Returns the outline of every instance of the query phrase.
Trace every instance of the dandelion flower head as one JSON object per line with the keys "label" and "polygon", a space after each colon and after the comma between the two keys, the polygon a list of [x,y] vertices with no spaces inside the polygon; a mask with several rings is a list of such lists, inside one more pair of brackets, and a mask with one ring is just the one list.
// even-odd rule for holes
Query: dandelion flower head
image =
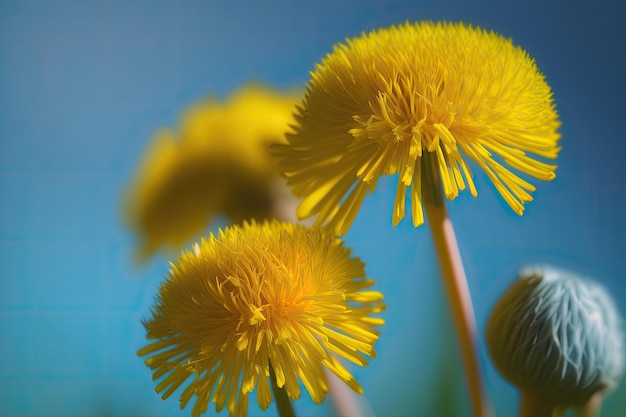
{"label": "dandelion flower head", "polygon": [[382,294],[369,289],[374,281],[365,277],[364,265],[337,237],[322,230],[273,220],[261,223],[253,222],[227,228],[193,246],[193,251],[184,252],[171,267],[170,274],[160,288],[150,319],[143,321],[150,343],[137,353],[147,357],[146,361],[158,383],[156,390],[165,399],[181,386],[185,387],[180,396],[181,408],[185,408],[195,394],[192,416],[205,413],[210,402],[214,402],[219,413],[225,406],[231,415],[246,416],[249,393],[256,389],[259,407],[265,410],[273,399],[270,389],[270,366],[274,370],[277,386],[284,388],[291,399],[300,398],[300,381],[315,403],[322,402],[329,387],[323,368],[327,368],[357,392],[362,392],[362,388],[337,357],[343,358],[362,366],[369,364],[366,357],[375,357],[374,347],[383,320],[372,315],[383,310]]}
{"label": "dandelion flower head", "polygon": [[477,192],[466,156],[482,168],[511,208],[520,216],[535,187],[515,171],[542,180],[553,180],[556,166],[541,160],[557,158],[560,124],[549,85],[528,53],[498,34],[460,23],[408,23],[376,30],[336,45],[311,74],[305,97],[297,111],[295,131],[287,136],[288,144],[276,146],[281,168],[295,194],[303,198],[297,216],[304,218],[317,215],[317,224],[329,225],[342,234],[348,230],[368,192],[373,192],[381,176],[399,174],[392,219],[395,226],[405,216],[405,197],[410,188],[413,224],[418,227],[424,221],[422,205],[422,174],[426,163],[435,164],[446,198],[453,199],[467,187],[474,197]]}
{"label": "dandelion flower head", "polygon": [[203,101],[188,108],[182,116],[178,130],[162,129],[158,131],[145,153],[134,179],[126,191],[125,210],[126,223],[140,238],[139,258],[145,259],[162,247],[178,249],[191,238],[206,228],[217,215],[224,214],[234,223],[250,218],[262,219],[271,217],[272,195],[276,187],[277,169],[276,162],[268,149],[271,144],[285,142],[284,136],[293,120],[296,98],[295,93],[281,93],[259,85],[250,85],[232,94],[225,102],[213,99]]}

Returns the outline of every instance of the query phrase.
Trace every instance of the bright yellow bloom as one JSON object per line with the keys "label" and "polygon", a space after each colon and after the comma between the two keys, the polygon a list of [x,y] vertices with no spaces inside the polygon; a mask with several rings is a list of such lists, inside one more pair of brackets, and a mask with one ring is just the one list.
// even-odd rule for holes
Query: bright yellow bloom
{"label": "bright yellow bloom", "polygon": [[293,120],[293,114],[297,96],[292,93],[284,94],[259,86],[248,86],[238,91],[225,102],[208,100],[190,107],[182,116],[178,133],[167,129],[159,131],[150,145],[126,196],[125,214],[128,225],[141,239],[140,258],[145,258],[164,245],[176,250],[207,226],[218,214],[225,214],[234,223],[250,218],[263,219],[271,217],[277,174],[276,162],[269,152],[269,144],[286,142],[284,136]]}
{"label": "bright yellow bloom", "polygon": [[394,226],[403,218],[407,188],[411,189],[413,222],[416,227],[423,223],[421,179],[427,152],[432,155],[438,168],[445,196],[453,200],[467,186],[474,197],[477,193],[470,169],[463,157],[468,156],[482,168],[513,210],[521,216],[524,203],[532,200],[530,193],[536,188],[510,169],[541,180],[553,180],[556,166],[537,160],[534,156],[553,159],[558,155],[559,123],[550,88],[531,57],[523,50],[497,34],[462,24],[422,22],[380,29],[339,44],[315,67],[304,100],[297,113],[295,133],[287,135],[288,145],[276,146],[282,168],[294,193],[303,198],[298,210],[299,218],[317,215],[317,225],[328,224],[342,234],[347,231],[368,191],[373,192],[381,175],[399,174],[393,217]]}
{"label": "bright yellow bloom", "polygon": [[144,322],[148,338],[156,340],[138,352],[154,372],[154,379],[160,380],[156,388],[166,398],[182,385],[187,385],[180,396],[181,408],[185,407],[194,394],[197,398],[191,414],[196,416],[206,411],[210,401],[215,402],[218,413],[225,405],[231,415],[243,416],[247,413],[248,394],[256,388],[259,406],[266,410],[272,399],[269,382],[270,366],[274,369],[278,386],[285,388],[290,398],[297,399],[300,395],[299,379],[316,403],[322,402],[329,387],[322,367],[327,368],[360,394],[363,390],[334,354],[363,366],[368,364],[365,356],[375,357],[373,346],[380,333],[373,328],[384,323],[383,319],[369,316],[383,310],[382,293],[366,289],[375,283],[365,277],[364,264],[345,247],[340,239],[324,230],[275,221],[260,223],[254,222],[228,228],[194,246],[192,251],[183,253],[171,268],[170,275],[161,287],[150,319]]}

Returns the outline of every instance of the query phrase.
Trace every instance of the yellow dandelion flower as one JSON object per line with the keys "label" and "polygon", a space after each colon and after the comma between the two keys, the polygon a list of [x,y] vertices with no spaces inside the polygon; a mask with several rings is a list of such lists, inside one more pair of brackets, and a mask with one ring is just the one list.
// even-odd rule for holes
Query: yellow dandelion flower
{"label": "yellow dandelion flower", "polygon": [[144,322],[148,338],[155,340],[139,351],[138,355],[147,356],[146,363],[153,371],[153,378],[159,381],[156,390],[165,399],[181,386],[186,386],[180,395],[181,409],[196,395],[192,413],[195,417],[207,411],[209,402],[215,402],[218,413],[225,407],[231,415],[246,416],[249,394],[256,388],[259,406],[265,410],[272,400],[269,377],[272,369],[277,387],[283,387],[292,400],[300,397],[300,381],[316,403],[323,402],[328,385],[323,368],[327,368],[357,392],[362,392],[360,385],[336,357],[342,357],[362,366],[369,364],[366,357],[375,357],[374,345],[380,333],[374,329],[385,322],[371,314],[383,311],[382,294],[369,289],[374,281],[365,277],[364,264],[336,237],[322,230],[275,221],[253,222],[230,227],[193,246],[193,251],[184,252],[172,266],[169,276],[161,286],[151,318]]}
{"label": "yellow dandelion flower", "polygon": [[554,179],[556,166],[535,158],[555,159],[558,153],[559,123],[550,87],[530,56],[510,40],[491,32],[463,24],[426,22],[407,24],[377,30],[336,45],[311,74],[305,97],[297,112],[295,132],[287,136],[288,144],[276,147],[282,170],[296,195],[303,197],[297,213],[300,218],[317,215],[317,225],[328,224],[342,234],[347,231],[367,193],[373,192],[380,176],[398,174],[399,178],[393,212],[393,225],[404,217],[406,190],[411,189],[413,222],[416,227],[423,223],[421,182],[424,166],[431,158],[440,176],[445,196],[452,200],[467,186],[474,197],[477,191],[465,156],[474,161],[484,170],[499,192],[516,213],[522,215],[524,203],[532,200],[530,193],[536,188],[512,170],[543,180]]}
{"label": "yellow dandelion flower", "polygon": [[269,146],[274,143],[285,143],[284,136],[293,120],[296,97],[295,93],[280,93],[265,87],[254,85],[242,88],[223,102],[213,99],[193,105],[183,113],[178,131],[163,129],[159,131],[145,153],[136,175],[126,193],[125,213],[127,224],[141,239],[139,258],[146,258],[162,247],[177,249],[207,226],[218,214],[225,214],[232,222],[240,222],[249,218],[264,219],[272,216],[273,195],[277,187],[276,181],[277,173],[276,161],[269,152]]}

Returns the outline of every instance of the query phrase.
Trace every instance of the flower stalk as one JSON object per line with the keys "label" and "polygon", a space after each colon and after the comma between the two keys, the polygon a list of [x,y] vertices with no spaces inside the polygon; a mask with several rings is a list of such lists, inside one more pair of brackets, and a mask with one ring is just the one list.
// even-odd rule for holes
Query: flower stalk
{"label": "flower stalk", "polygon": [[[360,395],[356,393],[347,385],[326,368],[324,372],[327,379],[329,391],[336,414],[340,416],[364,417],[363,408],[370,405],[364,395]],[[284,183],[278,182],[275,184],[276,192],[274,193],[277,197],[274,203],[272,215],[278,220],[296,224],[300,223],[296,215],[296,211],[299,199],[292,195]],[[279,396],[275,393],[278,387],[272,385],[276,397]],[[283,414],[279,407],[279,414],[282,416],[290,414]]]}
{"label": "flower stalk", "polygon": [[520,404],[519,417],[563,417],[563,412],[555,406],[554,402],[543,399],[530,392],[522,392]]}
{"label": "flower stalk", "polygon": [[272,390],[276,401],[276,406],[280,417],[296,417],[293,407],[286,391],[284,387],[278,387],[274,370],[273,365],[272,367],[271,362],[269,367]]}
{"label": "flower stalk", "polygon": [[530,56],[510,40],[489,31],[460,23],[436,22],[407,23],[380,29],[335,45],[314,69],[303,102],[297,108],[293,132],[286,135],[288,143],[274,145],[280,168],[294,194],[302,199],[296,212],[300,219],[315,217],[315,225],[328,227],[341,236],[348,232],[367,195],[374,192],[380,177],[398,175],[392,219],[394,227],[405,217],[407,194],[411,195],[411,216],[415,227],[422,225],[426,213],[435,243],[465,366],[475,417],[492,415],[483,387],[477,351],[476,325],[470,295],[453,229],[443,201],[454,199],[465,189],[475,197],[479,194],[468,161],[472,160],[482,169],[513,211],[521,215],[535,188],[524,176],[546,181],[554,179],[557,166],[544,160],[556,159],[559,152],[559,121],[550,87]]}
{"label": "flower stalk", "polygon": [[588,401],[584,404],[580,411],[581,417],[599,417],[600,413],[601,407],[604,397],[603,393],[596,393],[590,397]]}
{"label": "flower stalk", "polygon": [[438,258],[445,289],[450,306],[465,368],[470,397],[474,416],[479,417],[487,417],[493,414],[483,386],[478,356],[476,322],[470,293],[452,223],[447,212],[441,186],[441,182],[434,153],[427,153],[423,159],[422,186],[423,202]]}

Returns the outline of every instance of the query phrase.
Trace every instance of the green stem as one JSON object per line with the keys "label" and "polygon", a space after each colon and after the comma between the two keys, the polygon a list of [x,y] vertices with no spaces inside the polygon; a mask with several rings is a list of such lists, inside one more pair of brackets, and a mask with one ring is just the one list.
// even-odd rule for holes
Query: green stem
{"label": "green stem", "polygon": [[588,401],[584,404],[580,411],[580,417],[600,417],[600,411],[602,403],[604,397],[602,393],[597,393],[592,395]]}
{"label": "green stem", "polygon": [[284,387],[278,387],[275,374],[273,367],[270,362],[270,377],[272,388],[274,395],[277,409],[280,417],[296,417],[290,400],[286,391]]}
{"label": "green stem", "polygon": [[[330,390],[329,395],[332,399],[336,415],[356,417],[363,415],[362,410],[369,408],[369,404],[364,396],[360,396],[351,390],[352,389],[326,368],[325,371],[329,385]],[[299,223],[296,214],[296,210],[299,200],[292,195],[291,192],[281,178],[273,185],[275,200],[273,203],[273,216],[277,219],[295,224]],[[272,389],[277,390],[274,384]]]}
{"label": "green stem", "polygon": [[441,272],[455,327],[465,368],[472,408],[475,417],[485,417],[494,415],[483,385],[479,363],[477,335],[475,317],[468,285],[453,227],[447,213],[436,157],[434,153],[426,152],[422,160],[422,196],[425,210],[439,261]]}
{"label": "green stem", "polygon": [[526,392],[522,392],[520,404],[519,417],[560,417],[563,415],[561,411],[559,411],[555,405],[531,393]]}

